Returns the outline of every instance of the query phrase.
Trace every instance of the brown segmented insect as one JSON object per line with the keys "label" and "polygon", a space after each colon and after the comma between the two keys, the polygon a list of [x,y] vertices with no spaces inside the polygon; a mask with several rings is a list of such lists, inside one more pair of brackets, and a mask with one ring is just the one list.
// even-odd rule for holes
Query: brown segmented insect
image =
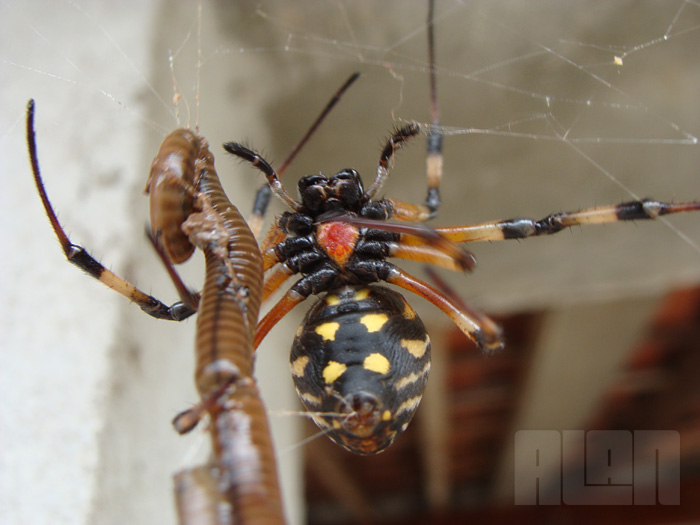
{"label": "brown segmented insect", "polygon": [[[174,476],[177,507],[181,523],[284,523],[276,465],[265,409],[253,376],[253,341],[262,294],[262,259],[255,239],[242,216],[226,197],[214,168],[214,160],[205,140],[189,130],[176,130],[166,137],[153,163],[147,189],[150,195],[152,224],[150,235],[184,299],[169,307],[110,272],[79,246],[72,243],[61,226],[45,191],[39,168],[34,129],[34,101],[30,100],[27,107],[27,139],[35,182],[49,220],[69,261],[134,302],[153,317],[179,320],[199,310],[197,322],[195,382],[201,398],[200,404],[176,417],[174,424],[181,433],[193,428],[205,414],[209,415],[213,455],[208,464],[179,472]],[[205,283],[200,294],[187,292],[171,265],[186,260],[193,252],[198,247],[204,252],[206,264]]]}
{"label": "brown segmented insect", "polygon": [[[252,344],[260,306],[262,289],[262,263],[256,241],[242,216],[225,195],[215,170],[213,157],[205,140],[188,130],[176,130],[164,140],[161,152],[166,151],[172,140],[175,151],[185,144],[183,161],[193,173],[191,188],[182,182],[183,178],[170,179],[168,172],[159,172],[152,178],[150,189],[152,207],[162,202],[171,202],[176,212],[172,216],[191,244],[204,252],[206,264],[205,282],[201,292],[197,320],[195,381],[202,401],[200,405],[176,418],[176,428],[182,432],[189,430],[204,413],[209,413],[214,462],[206,470],[194,470],[199,476],[209,475],[224,492],[222,499],[234,523],[284,522],[274,456],[265,409],[253,376],[253,355]],[[194,482],[194,474],[190,470],[179,473],[176,477],[179,507],[184,513],[194,486],[198,495],[203,484]],[[172,242],[171,248],[191,252],[183,238]],[[180,213],[183,204],[188,207],[192,197],[192,212]],[[159,240],[161,232],[156,229],[152,234]],[[206,500],[220,501],[210,496]],[[171,201],[167,197],[174,192]]]}

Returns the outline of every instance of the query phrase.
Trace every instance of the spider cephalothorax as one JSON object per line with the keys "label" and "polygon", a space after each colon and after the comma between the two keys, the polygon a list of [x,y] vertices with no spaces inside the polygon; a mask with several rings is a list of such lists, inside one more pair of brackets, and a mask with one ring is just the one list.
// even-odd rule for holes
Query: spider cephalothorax
{"label": "spider cephalothorax", "polygon": [[[357,227],[352,221],[357,217],[372,220],[385,220],[391,216],[391,207],[386,200],[372,201],[369,195],[364,192],[361,178],[355,170],[346,169],[330,177],[314,175],[301,179],[298,186],[301,202],[296,211],[285,213],[277,219],[277,225],[287,238],[268,249],[288,270],[311,278],[309,282],[314,294],[345,284],[370,283],[385,279],[391,267],[382,263],[399,240],[399,234],[376,228]],[[298,290],[303,294],[307,290]]]}
{"label": "spider cephalothorax", "polygon": [[354,169],[347,169],[339,172],[329,178],[323,175],[312,175],[302,178],[298,184],[299,195],[305,212],[315,217],[326,212],[338,211],[359,212],[361,206],[367,202],[368,198],[364,191],[360,175]]}

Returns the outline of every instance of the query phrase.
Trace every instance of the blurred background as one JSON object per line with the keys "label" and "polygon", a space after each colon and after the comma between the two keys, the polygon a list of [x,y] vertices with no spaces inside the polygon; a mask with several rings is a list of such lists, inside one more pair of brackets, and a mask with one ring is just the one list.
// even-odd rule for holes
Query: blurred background
{"label": "blurred background", "polygon": [[[15,523],[174,523],[170,475],[205,459],[208,445],[203,430],[182,438],[170,428],[170,418],[196,401],[192,378],[193,321],[177,324],[155,321],[65,263],[35,194],[26,153],[23,110],[30,96],[36,99],[39,156],[48,193],[73,241],[85,246],[108,267],[168,303],[177,298],[142,232],[148,212],[142,193],[151,160],[164,136],[178,126],[199,127],[217,158],[217,168],[234,203],[246,214],[262,175],[222,155],[221,142],[240,140],[280,163],[332,94],[354,70],[362,75],[283,178],[291,192],[299,176],[353,167],[371,181],[383,140],[396,124],[429,121],[425,2],[147,2],[9,2],[0,4],[0,171],[4,185],[1,210],[7,240],[3,245],[0,387],[5,406],[0,413],[0,505],[4,521]],[[258,352],[257,365],[275,432],[288,517],[292,523],[455,523],[470,520],[565,523],[677,523],[698,520],[699,396],[700,213],[658,221],[577,228],[551,237],[470,245],[480,264],[472,275],[442,275],[469,304],[494,316],[505,328],[507,348],[496,356],[482,356],[441,313],[418,297],[406,297],[424,319],[433,340],[434,363],[426,396],[413,424],[391,449],[377,457],[354,457],[328,442],[300,415],[287,364],[292,337],[308,304],[297,309],[275,328]],[[436,4],[438,92],[445,135],[443,204],[434,225],[462,224],[521,216],[540,218],[550,213],[649,197],[667,201],[700,200],[698,177],[700,8],[689,2],[463,2],[444,0]],[[515,506],[514,438],[518,430],[669,430],[679,433],[680,505]],[[384,194],[414,203],[425,195],[425,145],[421,138],[400,152]],[[541,492],[557,486],[559,472],[575,472],[575,459],[564,455],[560,464],[542,469]],[[203,268],[197,259],[182,269],[188,283],[199,287]],[[659,443],[657,449],[675,458],[675,444]],[[631,464],[622,462],[614,470],[625,480]],[[424,277],[421,265],[402,264],[410,272]],[[653,475],[639,482],[653,487]]]}

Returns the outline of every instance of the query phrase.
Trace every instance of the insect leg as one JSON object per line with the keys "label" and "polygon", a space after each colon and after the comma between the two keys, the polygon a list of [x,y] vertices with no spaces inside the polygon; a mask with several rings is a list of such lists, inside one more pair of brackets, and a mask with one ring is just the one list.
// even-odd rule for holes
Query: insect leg
{"label": "insect leg", "polygon": [[88,274],[128,299],[134,302],[145,312],[155,318],[180,321],[190,316],[195,312],[188,306],[180,301],[168,306],[157,299],[143,292],[130,283],[111,272],[89,254],[82,246],[72,243],[59,221],[47,195],[40,172],[34,127],[34,121],[35,105],[34,100],[29,100],[27,107],[26,136],[34,180],[46,214],[64,253],[68,261],[75,265]]}

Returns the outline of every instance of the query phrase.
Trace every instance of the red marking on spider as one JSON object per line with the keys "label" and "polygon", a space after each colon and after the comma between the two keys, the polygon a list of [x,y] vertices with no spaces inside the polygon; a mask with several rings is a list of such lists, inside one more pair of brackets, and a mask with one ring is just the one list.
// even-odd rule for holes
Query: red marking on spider
{"label": "red marking on spider", "polygon": [[339,222],[328,222],[318,225],[316,235],[318,243],[333,261],[341,267],[343,267],[353,252],[359,236],[359,230],[355,227],[347,223]]}

